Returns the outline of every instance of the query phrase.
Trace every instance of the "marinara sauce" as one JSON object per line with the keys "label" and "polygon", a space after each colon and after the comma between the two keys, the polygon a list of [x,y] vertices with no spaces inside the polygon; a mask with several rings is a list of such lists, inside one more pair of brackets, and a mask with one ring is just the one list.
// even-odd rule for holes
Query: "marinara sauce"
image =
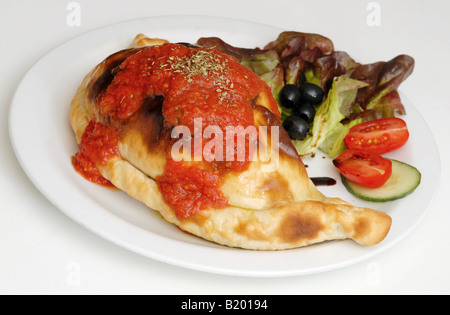
{"label": "marinara sauce", "polygon": [[[241,172],[249,167],[248,138],[244,143],[245,148],[230,147],[226,145],[226,127],[247,127],[254,126],[253,109],[252,103],[261,91],[265,91],[267,95],[271,95],[271,89],[250,70],[239,64],[235,58],[210,49],[190,48],[176,43],[142,48],[122,62],[107,90],[98,101],[95,108],[98,121],[94,126],[86,130],[80,145],[80,154],[95,163],[104,163],[105,159],[119,154],[117,147],[118,127],[142,107],[146,98],[164,95],[162,110],[165,125],[171,127],[183,126],[188,128],[194,138],[195,134],[201,133],[202,141],[201,161],[194,160],[194,146],[192,142],[191,161],[174,160],[168,151],[164,173],[155,179],[165,200],[174,210],[178,218],[183,219],[205,209],[220,209],[228,206],[228,198],[220,191],[224,175],[230,172]],[[209,139],[203,139],[203,131],[209,126],[214,126],[223,132],[223,146],[208,152],[220,158],[207,162],[203,153]],[[246,150],[245,160],[234,159],[226,160],[227,150],[238,152],[238,148]],[[270,96],[270,110],[279,115],[276,101]],[[104,130],[105,138],[94,136],[89,129]],[[195,128],[195,121],[201,122],[201,128]],[[74,157],[75,166],[81,158]]]}
{"label": "marinara sauce", "polygon": [[101,175],[96,165],[96,164],[105,165],[109,159],[115,156],[119,156],[118,143],[118,133],[117,129],[105,126],[91,119],[83,134],[79,146],[79,152],[72,157],[72,163],[77,172],[81,174],[85,178],[90,181],[97,184],[109,187],[114,187],[112,183]]}

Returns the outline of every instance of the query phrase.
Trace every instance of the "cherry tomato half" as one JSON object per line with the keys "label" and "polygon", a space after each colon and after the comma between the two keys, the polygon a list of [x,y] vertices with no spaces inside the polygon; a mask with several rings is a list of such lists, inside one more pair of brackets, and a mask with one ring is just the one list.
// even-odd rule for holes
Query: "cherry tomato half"
{"label": "cherry tomato half", "polygon": [[333,160],[333,164],[337,167],[341,174],[350,181],[363,186],[371,188],[377,188],[383,185],[388,180],[392,173],[392,162],[377,154],[373,154],[365,152],[352,150],[346,150]]}
{"label": "cherry tomato half", "polygon": [[382,118],[356,125],[350,129],[348,134],[344,140],[348,149],[360,150],[365,152],[377,154],[383,154],[398,149],[406,143],[409,137],[409,133],[405,121],[399,118]]}

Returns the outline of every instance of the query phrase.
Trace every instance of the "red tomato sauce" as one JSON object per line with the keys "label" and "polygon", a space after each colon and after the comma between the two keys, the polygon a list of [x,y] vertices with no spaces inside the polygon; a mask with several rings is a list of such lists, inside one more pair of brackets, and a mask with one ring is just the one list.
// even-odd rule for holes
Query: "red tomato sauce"
{"label": "red tomato sauce", "polygon": [[195,165],[189,166],[183,161],[177,162],[169,159],[166,165],[165,174],[158,177],[157,182],[160,189],[163,193],[165,199],[173,208],[177,217],[182,219],[190,216],[200,210],[212,208],[219,209],[228,206],[228,200],[223,194],[220,189],[221,179],[221,175],[213,171],[199,167]]}
{"label": "red tomato sauce", "polygon": [[102,176],[96,165],[105,165],[110,158],[117,156],[119,156],[118,143],[118,132],[116,129],[106,127],[101,124],[91,120],[83,134],[79,146],[79,151],[72,159],[72,163],[75,169],[88,180],[97,184],[109,187],[113,187],[112,183]]}
{"label": "red tomato sauce", "polygon": [[[186,126],[194,135],[194,119],[202,119],[202,131],[209,126],[218,126],[223,132],[223,158],[226,158],[225,127],[254,126],[253,110],[252,103],[260,91],[265,90],[267,95],[271,95],[271,90],[261,79],[248,69],[239,64],[235,58],[210,49],[190,48],[183,45],[167,44],[159,46],[146,47],[133,54],[122,63],[113,80],[96,105],[96,116],[100,118],[99,130],[104,129],[107,140],[88,131],[87,140],[80,144],[80,152],[92,161],[101,162],[118,153],[114,131],[107,130],[118,123],[124,122],[144,105],[145,99],[160,95],[164,96],[162,111],[167,127]],[[227,172],[244,170],[249,166],[248,141],[245,141],[245,161],[213,161],[189,162],[172,160],[169,153],[164,174],[156,178],[159,188],[167,203],[172,207],[179,218],[185,218],[202,210],[211,208],[218,209],[228,206],[228,200],[221,191],[222,178]],[[275,114],[279,115],[276,101],[270,97],[270,108]],[[99,145],[96,150],[90,147],[95,146],[98,139]],[[202,148],[207,143],[207,139],[203,139]],[[82,147],[88,152],[83,154]]]}

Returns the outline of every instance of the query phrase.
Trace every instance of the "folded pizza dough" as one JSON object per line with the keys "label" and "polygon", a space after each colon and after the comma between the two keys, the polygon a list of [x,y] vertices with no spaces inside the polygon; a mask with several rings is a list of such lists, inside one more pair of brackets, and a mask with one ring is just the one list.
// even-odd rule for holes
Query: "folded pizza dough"
{"label": "folded pizza dough", "polygon": [[[156,110],[149,114],[142,115],[119,128],[118,150],[120,154],[111,157],[104,163],[96,163],[101,175],[117,187],[154,210],[159,211],[165,219],[185,231],[210,241],[227,246],[258,250],[278,250],[300,247],[330,240],[351,239],[364,246],[374,245],[382,241],[387,235],[391,225],[391,219],[386,213],[366,208],[356,207],[338,198],[329,198],[319,192],[308,176],[304,165],[276,116],[269,109],[268,100],[273,96],[267,94],[267,90],[262,90],[254,100],[253,113],[255,127],[279,126],[279,159],[275,161],[252,160],[248,168],[239,173],[231,172],[225,175],[220,189],[228,201],[226,208],[214,209],[204,209],[186,218],[178,216],[161,192],[156,180],[157,177],[163,174],[169,148],[166,140],[171,131],[161,127],[164,121],[163,112]],[[130,56],[138,52],[143,47],[166,44],[165,40],[148,38],[140,33],[133,41],[130,47],[107,58],[86,75],[71,104],[70,121],[79,144],[87,126],[91,120],[102,122],[104,118],[95,108],[96,97],[101,89],[106,90],[113,79],[112,69],[117,67]],[[271,149],[270,132],[267,136],[257,139]],[[264,171],[264,168],[274,166],[274,171]]]}

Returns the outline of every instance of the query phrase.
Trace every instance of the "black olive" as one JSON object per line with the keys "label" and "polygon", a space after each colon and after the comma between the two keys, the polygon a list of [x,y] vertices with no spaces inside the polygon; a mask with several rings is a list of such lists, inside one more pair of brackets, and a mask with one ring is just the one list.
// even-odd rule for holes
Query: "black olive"
{"label": "black olive", "polygon": [[308,123],[311,123],[314,119],[314,118],[316,111],[314,107],[314,106],[307,102],[302,102],[299,106],[294,109],[293,114],[303,119]]}
{"label": "black olive", "polygon": [[300,102],[301,100],[301,96],[299,88],[296,85],[292,84],[288,84],[284,86],[280,92],[279,97],[280,103],[282,107],[289,109],[295,108]]}
{"label": "black olive", "polygon": [[324,91],[323,90],[320,86],[310,83],[304,83],[299,87],[300,92],[300,96],[303,101],[308,102],[313,105],[317,105],[321,103],[323,99],[324,95]]}
{"label": "black olive", "polygon": [[302,140],[306,138],[309,132],[309,124],[303,119],[297,116],[293,115],[291,115],[286,118],[283,123],[283,126],[286,131],[291,139],[300,140]]}

